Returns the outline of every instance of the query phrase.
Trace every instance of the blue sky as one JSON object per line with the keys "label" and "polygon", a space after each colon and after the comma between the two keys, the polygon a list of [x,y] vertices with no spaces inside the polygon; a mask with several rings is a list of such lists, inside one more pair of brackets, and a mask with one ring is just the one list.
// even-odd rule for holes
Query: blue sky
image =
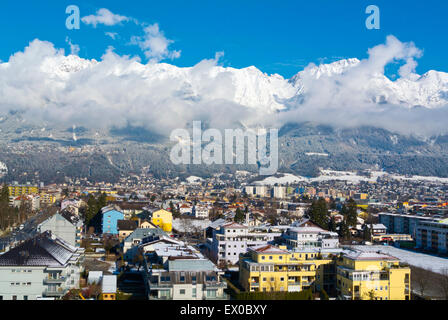
{"label": "blue sky", "polygon": [[[413,41],[424,53],[418,61],[417,73],[423,73],[431,69],[448,72],[448,49],[446,17],[448,13],[448,1],[440,0],[411,1],[397,0],[392,1],[376,0],[333,0],[294,1],[276,0],[228,0],[224,1],[208,0],[178,0],[174,1],[130,0],[122,1],[114,0],[100,1],[70,0],[27,1],[25,5],[22,1],[2,0],[0,14],[0,31],[2,43],[0,47],[0,59],[5,62],[11,54],[22,50],[32,40],[36,38],[54,43],[56,47],[68,50],[67,37],[80,48],[79,55],[84,58],[100,59],[108,46],[113,46],[118,54],[139,55],[144,63],[148,60],[138,46],[129,44],[131,37],[144,35],[141,27],[131,22],[110,26],[99,25],[95,27],[82,23],[80,30],[66,30],[65,25],[67,5],[78,5],[82,17],[95,14],[98,9],[106,8],[115,14],[131,17],[148,24],[157,23],[166,37],[173,41],[169,49],[181,51],[180,58],[162,60],[180,66],[191,66],[203,59],[213,58],[216,52],[224,51],[225,55],[221,61],[227,66],[239,68],[253,65],[267,73],[278,73],[288,78],[310,63],[329,62],[344,58],[354,57],[363,58],[367,57],[367,49],[384,42],[387,35],[392,34],[402,41]],[[381,9],[381,30],[367,30],[365,26],[365,8],[370,4],[376,4]],[[115,32],[120,36],[113,41],[105,32]]]}

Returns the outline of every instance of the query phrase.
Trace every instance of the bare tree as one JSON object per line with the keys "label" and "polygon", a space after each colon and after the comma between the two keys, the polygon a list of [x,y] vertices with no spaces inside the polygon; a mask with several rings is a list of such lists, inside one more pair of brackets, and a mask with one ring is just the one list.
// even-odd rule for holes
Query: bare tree
{"label": "bare tree", "polygon": [[430,284],[430,279],[431,269],[426,270],[419,268],[415,267],[417,268],[413,268],[412,273],[412,277],[414,281],[418,286],[418,290],[422,298],[424,298],[424,295],[426,291]]}
{"label": "bare tree", "polygon": [[442,272],[441,274],[442,276],[439,283],[439,286],[444,296],[444,300],[448,300],[448,268],[445,268]]}

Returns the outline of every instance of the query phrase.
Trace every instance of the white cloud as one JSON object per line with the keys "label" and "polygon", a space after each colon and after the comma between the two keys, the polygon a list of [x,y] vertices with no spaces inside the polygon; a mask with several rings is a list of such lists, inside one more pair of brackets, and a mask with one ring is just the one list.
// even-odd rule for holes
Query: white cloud
{"label": "white cloud", "polygon": [[70,47],[70,51],[72,55],[78,55],[80,50],[80,49],[79,45],[75,44],[74,45],[69,37],[66,37],[66,43],[68,43]]}
{"label": "white cloud", "polygon": [[169,47],[174,41],[166,38],[163,32],[159,29],[159,25],[155,23],[144,28],[145,36],[133,36],[131,39],[131,44],[138,45],[141,49],[145,55],[148,60],[152,63],[156,63],[162,60],[169,59],[173,60],[180,57],[180,51],[170,50]]}
{"label": "white cloud", "polygon": [[112,13],[111,11],[105,8],[100,8],[96,13],[96,15],[92,15],[86,16],[81,19],[85,24],[92,25],[96,28],[97,24],[103,24],[107,26],[112,26],[118,24],[122,22],[126,22],[132,20],[131,18],[124,16]]}
{"label": "white cloud", "polygon": [[105,32],[105,35],[113,39],[114,40],[118,37],[118,33],[116,32]]}
{"label": "white cloud", "polygon": [[[311,121],[339,126],[372,125],[401,132],[429,134],[445,132],[448,108],[413,108],[386,103],[377,104],[376,85],[386,83],[388,89],[396,86],[398,81],[409,81],[400,78],[394,82],[384,78],[384,68],[389,62],[400,61],[405,66],[404,75],[414,72],[416,59],[421,53],[414,45],[402,43],[394,38],[388,38],[385,44],[369,49],[369,58],[361,61],[341,74],[332,76],[322,76],[317,79],[304,73],[302,79],[305,88],[303,101],[295,100],[286,101],[287,111],[273,112],[269,105],[276,96],[285,98],[293,88],[288,81],[277,75],[269,77],[253,67],[240,70],[218,66],[223,53],[218,52],[214,59],[206,59],[189,68],[181,68],[165,63],[142,64],[138,57],[122,56],[114,52],[113,47],[109,47],[99,61],[83,59],[77,56],[69,55],[49,42],[34,40],[24,51],[13,54],[8,62],[0,64],[0,115],[15,110],[21,112],[28,121],[40,124],[44,122],[65,127],[74,125],[95,128],[123,127],[128,125],[141,126],[160,134],[169,135],[172,129],[184,127],[194,120],[200,120],[215,128],[230,128],[242,122],[247,126],[262,125],[274,125],[278,127],[289,122]],[[148,44],[148,50],[154,50],[148,57],[154,61],[170,56],[168,46],[155,47]],[[153,35],[159,35],[158,28],[153,28]]]}

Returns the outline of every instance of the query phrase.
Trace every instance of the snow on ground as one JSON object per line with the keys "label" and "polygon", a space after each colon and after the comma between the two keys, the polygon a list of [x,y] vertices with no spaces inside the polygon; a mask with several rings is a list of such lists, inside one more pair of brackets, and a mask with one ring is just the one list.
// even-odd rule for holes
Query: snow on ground
{"label": "snow on ground", "polygon": [[298,182],[303,181],[307,181],[307,178],[293,175],[293,174],[286,173],[282,175],[284,176],[278,177],[270,176],[270,177],[263,179],[265,180],[255,182],[255,184],[264,185],[285,184],[289,183],[289,184]]}
{"label": "snow on ground", "polygon": [[309,152],[306,153],[304,153],[308,156],[322,156],[327,157],[330,155],[326,153]]}
{"label": "snow on ground", "polygon": [[189,183],[197,183],[202,181],[203,179],[201,177],[193,176],[188,176],[190,177],[186,178],[186,181]]}
{"label": "snow on ground", "polygon": [[375,252],[380,251],[382,253],[390,255],[400,259],[402,261],[414,266],[418,267],[438,273],[442,273],[444,269],[448,269],[448,258],[444,258],[431,255],[402,249],[391,246],[379,245],[368,246],[364,245],[363,246],[358,245],[354,246],[349,246],[352,248],[370,252],[371,251]]}
{"label": "snow on ground", "polygon": [[370,176],[362,176],[350,171],[322,170],[321,168],[319,177],[309,178],[288,173],[283,173],[278,177],[272,176],[268,177],[263,180],[255,182],[255,184],[261,185],[288,184],[304,181],[309,182],[318,182],[339,180],[340,181],[346,181],[350,183],[357,184],[361,182],[376,182],[381,177],[386,177],[397,180],[425,181],[443,183],[448,183],[448,178],[444,178],[429,176],[406,176],[394,174],[389,174],[383,171],[369,171]]}
{"label": "snow on ground", "polygon": [[191,229],[196,228],[200,228],[200,230],[206,228],[210,225],[211,221],[207,219],[201,220],[203,219],[183,219],[179,218],[173,220],[173,229],[174,229],[180,232],[184,232],[185,230],[183,229],[187,228],[191,230],[187,230],[189,231],[193,231]]}
{"label": "snow on ground", "polygon": [[448,183],[448,178],[444,178],[431,176],[416,176],[418,175],[411,176],[391,175],[389,176],[392,178],[398,180],[403,180],[422,181],[435,182],[444,183]]}

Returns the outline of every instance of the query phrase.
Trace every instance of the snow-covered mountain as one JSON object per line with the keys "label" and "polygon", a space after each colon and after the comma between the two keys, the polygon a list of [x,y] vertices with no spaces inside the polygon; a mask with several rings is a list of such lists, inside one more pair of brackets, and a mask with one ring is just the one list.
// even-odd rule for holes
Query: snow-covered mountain
{"label": "snow-covered mountain", "polygon": [[[299,72],[290,79],[286,79],[277,74],[269,75],[253,66],[239,69],[229,67],[213,66],[209,68],[203,68],[199,66],[183,68],[164,63],[144,65],[139,62],[110,64],[93,60],[86,60],[73,55],[59,56],[44,59],[39,70],[49,76],[47,78],[62,84],[69,82],[70,78],[87,70],[104,73],[120,77],[138,76],[149,87],[157,86],[159,81],[168,81],[171,85],[178,98],[195,101],[204,100],[224,99],[251,108],[257,108],[269,113],[286,109],[285,101],[289,101],[296,96],[307,95],[307,84],[318,81],[324,78],[328,79],[342,77],[349,72],[360,66],[361,61],[355,58],[340,60],[329,64],[311,65]],[[430,108],[434,108],[448,104],[448,73],[431,70],[422,75],[414,75],[393,81],[382,74],[377,74],[371,77],[362,87],[367,99],[377,103],[389,103],[407,107],[420,106]],[[222,84],[223,91],[209,84]],[[7,64],[3,64],[0,70],[6,68]]]}
{"label": "snow-covered mountain", "polygon": [[[99,61],[85,59],[72,55],[65,55],[63,50],[57,50],[52,43],[35,40],[23,51],[12,55],[8,62],[0,63],[0,117],[12,112],[21,112],[23,121],[32,122],[36,125],[60,123],[63,127],[82,126],[91,129],[132,126],[145,128],[162,135],[166,135],[176,128],[184,127],[193,120],[202,119],[219,128],[240,124],[250,128],[275,124],[278,128],[289,122],[320,121],[325,124],[344,126],[347,117],[356,113],[356,124],[380,127],[390,130],[402,129],[415,119],[427,119],[425,124],[414,124],[414,128],[431,128],[430,132],[421,132],[422,136],[440,134],[446,127],[445,122],[434,126],[433,121],[443,119],[445,114],[419,114],[407,119],[408,109],[437,109],[448,104],[448,73],[429,71],[422,75],[412,74],[412,65],[396,80],[391,80],[384,75],[384,67],[393,60],[381,61],[377,58],[363,59],[343,59],[332,63],[317,65],[311,64],[290,79],[286,79],[277,74],[269,75],[252,66],[240,69],[220,66],[217,59],[204,60],[191,67],[179,67],[165,63],[143,63],[137,58],[118,55],[109,49]],[[400,126],[386,122],[392,115],[404,121]],[[376,116],[371,118],[371,111],[376,112]],[[396,115],[395,110],[402,110],[400,114]]]}

